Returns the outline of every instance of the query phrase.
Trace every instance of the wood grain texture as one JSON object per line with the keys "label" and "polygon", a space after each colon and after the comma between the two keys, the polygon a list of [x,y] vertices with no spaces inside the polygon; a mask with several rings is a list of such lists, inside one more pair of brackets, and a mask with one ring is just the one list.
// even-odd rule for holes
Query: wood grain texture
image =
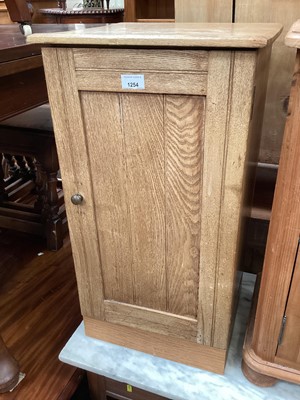
{"label": "wood grain texture", "polygon": [[[206,94],[206,89],[207,73],[189,73],[191,74],[168,72],[153,72],[143,71],[145,85],[145,89],[135,89],[134,92],[145,93],[157,93],[162,94],[166,93],[173,94],[181,94],[202,95]],[[140,74],[139,70],[100,71],[101,70],[80,70],[76,72],[76,78],[78,89],[84,91],[89,91],[116,92],[127,92],[132,93],[133,89],[123,89],[122,86],[121,74],[127,74],[131,75]]]}
{"label": "wood grain texture", "polygon": [[[55,68],[59,75],[49,77],[49,85],[53,85],[52,101],[58,91],[54,113],[54,125],[57,117],[58,138],[61,154],[69,152],[61,165],[64,181],[70,194],[82,190],[86,201],[76,209],[70,207],[71,219],[76,219],[73,242],[79,254],[75,258],[80,290],[86,293],[83,304],[88,300],[95,303],[88,310],[94,312],[100,308],[101,313],[92,317],[82,308],[88,334],[119,344],[212,370],[222,371],[230,333],[237,282],[236,276],[241,242],[241,226],[244,194],[246,190],[246,167],[249,143],[248,134],[252,125],[259,127],[259,123],[251,120],[259,117],[260,106],[253,104],[254,84],[262,85],[262,78],[257,79],[254,73],[261,74],[262,66],[256,68],[259,52],[252,50],[210,50],[208,62],[208,80],[206,97],[193,95],[193,88],[186,85],[184,95],[174,95],[179,88],[172,72],[164,72],[170,82],[161,94],[157,87],[154,94],[121,92],[120,87],[113,82],[114,72],[107,77],[112,82],[108,93],[105,81],[95,83],[95,74],[105,74],[107,70],[98,69],[76,70],[72,48],[48,49],[45,56],[48,75]],[[76,186],[77,159],[83,158],[87,168],[78,175],[87,179]],[[142,50],[139,65],[144,66],[148,58],[153,61],[153,54]],[[107,50],[106,66],[114,62],[116,54]],[[198,74],[193,71],[181,71],[188,81]],[[84,240],[84,246],[91,249],[89,259],[79,243]],[[154,78],[159,78],[164,74],[159,70],[150,72]],[[63,100],[72,99],[72,110],[64,105]],[[69,74],[64,85],[68,85],[63,94],[64,74]],[[88,52],[95,61],[94,48]],[[81,85],[80,76],[84,77],[86,87]],[[85,233],[84,239],[79,229],[79,224]],[[132,38],[136,28],[132,27]]]}
{"label": "wood grain texture", "polygon": [[239,23],[249,23],[266,22],[281,23],[283,26],[283,31],[281,35],[274,44],[272,52],[269,77],[265,111],[262,132],[261,146],[260,150],[259,159],[262,162],[277,164],[279,161],[288,103],[288,99],[293,72],[293,68],[295,56],[295,50],[284,46],[284,38],[291,25],[299,15],[300,11],[300,4],[298,0],[289,0],[288,2],[284,0],[266,0],[262,1],[258,0],[236,0],[235,5],[235,21]]}
{"label": "wood grain texture", "polygon": [[140,330],[109,323],[84,317],[85,332],[89,336],[112,343],[148,353],[160,357],[210,371],[223,375],[226,355],[226,351],[221,349],[217,349],[201,345],[181,339],[171,337],[147,332]]}
{"label": "wood grain texture", "polygon": [[176,72],[183,71],[206,72],[208,65],[208,52],[204,50],[182,50],[179,54],[177,50],[161,49],[160,51],[148,49],[112,49],[102,48],[98,49],[80,48],[73,48],[75,67],[77,70],[82,69],[86,70],[90,69],[127,70],[138,70],[171,71]]}
{"label": "wood grain texture", "polygon": [[277,359],[281,359],[281,364],[292,367],[296,365],[299,370],[300,368],[300,311],[299,307],[300,301],[300,261],[299,248],[296,260],[290,289],[285,312],[287,320],[281,343],[278,347],[275,360],[279,363]]}
{"label": "wood grain texture", "polygon": [[[46,400],[66,400],[71,397],[80,381],[78,369],[62,363],[58,359],[58,355],[69,338],[80,322],[81,318],[72,255],[69,240],[65,240],[64,247],[58,252],[47,251],[43,242],[31,236],[17,233],[12,233],[1,231],[0,238],[1,259],[0,264],[0,329],[2,337],[14,356],[20,363],[21,371],[26,374],[25,379],[15,388],[13,392],[0,395],[0,400],[29,400],[42,398]],[[44,255],[38,256],[38,252]]]}
{"label": "wood grain texture", "polygon": [[233,0],[200,0],[196,1],[192,0],[175,0],[175,18],[176,22],[232,22],[233,10],[234,3]]}
{"label": "wood grain texture", "polygon": [[[93,204],[85,201],[83,206],[74,206],[70,200],[72,194],[81,193],[84,199],[89,199],[93,197],[88,155],[86,149],[86,141],[84,128],[82,120],[79,96],[76,86],[75,73],[72,50],[58,49],[43,49],[43,58],[50,104],[60,165],[63,179],[68,183],[64,188],[66,209],[69,223],[73,254],[76,270],[81,308],[83,313],[101,318],[103,317],[103,288],[101,270],[101,263],[97,232],[95,223],[96,217]],[[83,164],[87,168],[82,168]],[[98,293],[96,297],[92,295]]]}
{"label": "wood grain texture", "polygon": [[52,44],[63,45],[83,45],[140,46],[154,47],[158,46],[185,47],[194,47],[199,48],[203,47],[232,48],[260,48],[271,44],[277,38],[281,31],[282,27],[280,24],[254,23],[250,24],[228,23],[160,23],[118,23],[99,28],[92,28],[70,32],[42,34],[34,34],[27,37],[27,43],[34,43]]}
{"label": "wood grain texture", "polygon": [[234,62],[232,66],[232,85],[230,93],[230,113],[226,128],[228,140],[225,149],[222,189],[219,222],[218,265],[216,273],[215,303],[213,333],[213,347],[226,348],[229,337],[225,338],[224,331],[230,324],[232,316],[233,298],[236,283],[235,276],[239,263],[242,234],[241,227],[242,219],[244,194],[246,187],[246,164],[248,157],[248,143],[249,123],[251,115],[256,63],[256,54],[252,52],[236,52],[234,56]]}
{"label": "wood grain texture", "polygon": [[[203,132],[203,123],[204,99],[191,96],[158,96],[105,94],[83,92],[81,95],[84,117],[89,134],[87,138],[88,150],[92,167],[92,178],[95,196],[95,207],[99,215],[98,222],[103,270],[105,299],[113,300],[166,311],[175,314],[196,318],[197,312],[199,253],[201,162],[201,139]],[[101,144],[101,151],[106,157],[99,156],[99,139]],[[98,115],[96,122],[93,115]]]}
{"label": "wood grain texture", "polygon": [[[87,133],[87,149],[91,167],[91,176],[94,193],[93,201],[97,215],[97,224],[101,253],[102,270],[104,285],[104,291],[103,298],[128,303],[134,303],[136,296],[133,274],[134,266],[131,232],[131,221],[127,191],[127,169],[125,155],[126,144],[121,117],[122,107],[120,95],[112,93],[92,93],[82,92],[80,96]],[[98,296],[96,291],[92,296]]]}
{"label": "wood grain texture", "polygon": [[200,236],[201,204],[202,153],[204,129],[204,117],[205,101],[204,97],[186,96],[166,96],[164,105],[165,111],[165,155],[166,225],[166,264],[168,303],[168,311],[175,314],[197,318],[198,312],[198,290],[200,247],[199,249]]}
{"label": "wood grain texture", "polygon": [[210,346],[212,339],[212,332],[215,284],[215,272],[217,261],[218,239],[220,205],[222,194],[222,174],[224,155],[224,149],[226,137],[226,127],[228,115],[228,108],[231,73],[231,60],[233,56],[230,52],[211,52],[209,56],[209,63],[208,82],[206,104],[204,145],[203,155],[203,181],[201,214],[200,261],[199,297],[198,312],[198,342]]}
{"label": "wood grain texture", "polygon": [[226,348],[228,337],[223,333],[229,329],[231,319],[235,286],[235,274],[238,266],[240,242],[240,228],[242,213],[242,203],[245,180],[245,167],[249,124],[251,112],[256,56],[255,52],[224,53],[220,57],[220,53],[212,52],[209,59],[208,88],[205,127],[203,177],[202,218],[201,222],[199,304],[202,315],[199,319],[199,342],[221,348]]}
{"label": "wood grain texture", "polygon": [[299,158],[299,150],[300,146],[299,129],[300,87],[299,73],[300,69],[300,54],[297,54],[294,76],[284,137],[272,211],[265,257],[263,273],[256,318],[253,335],[253,348],[256,354],[264,360],[272,362],[277,348],[279,335],[294,266],[299,237],[300,218],[299,199],[300,195]]}
{"label": "wood grain texture", "polygon": [[177,315],[136,306],[105,300],[105,319],[107,322],[139,329],[146,331],[180,338],[192,341],[196,341],[197,325],[197,320],[195,319],[183,317]]}
{"label": "wood grain texture", "polygon": [[166,297],[165,235],[164,186],[164,159],[163,114],[163,97],[158,95],[136,95],[124,94],[121,98],[122,105],[123,129],[126,142],[127,189],[129,213],[131,217],[131,237],[133,262],[132,271],[136,297],[136,305],[162,310],[167,310]]}
{"label": "wood grain texture", "polygon": [[[104,265],[103,272],[104,276],[105,298],[115,300],[166,311],[165,242],[164,180],[163,97],[156,95],[144,95],[94,94],[90,97],[89,93],[83,93],[82,98],[83,111],[89,134],[87,138],[89,151],[91,155],[92,175],[95,197],[95,205],[99,218],[98,228]],[[102,143],[106,150],[102,155],[115,153],[113,165],[111,159],[99,155],[98,143]],[[132,283],[131,290],[120,287],[123,281],[124,286],[129,279]],[[128,274],[127,278],[123,276],[115,277],[115,274]],[[95,124],[94,114],[100,115]],[[115,172],[110,171],[114,168]]]}

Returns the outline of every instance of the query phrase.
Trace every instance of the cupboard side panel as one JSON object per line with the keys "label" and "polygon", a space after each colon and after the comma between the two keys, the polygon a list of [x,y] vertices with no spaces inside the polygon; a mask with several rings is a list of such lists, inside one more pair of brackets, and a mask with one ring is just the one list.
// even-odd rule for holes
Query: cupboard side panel
{"label": "cupboard side panel", "polygon": [[233,316],[232,309],[236,283],[236,272],[238,267],[242,238],[242,217],[244,204],[244,193],[246,189],[246,173],[248,153],[248,143],[250,139],[249,130],[251,118],[256,61],[257,55],[255,51],[235,52],[232,70],[232,83],[230,94],[228,121],[226,153],[223,170],[221,204],[219,226],[218,260],[215,277],[216,283],[212,346],[223,349],[227,348],[230,328]]}
{"label": "cupboard side panel", "polygon": [[229,100],[229,94],[233,53],[229,51],[210,51],[209,56],[208,89],[206,99],[205,122],[205,129],[203,141],[202,201],[201,212],[200,255],[200,272],[199,287],[198,310],[198,342],[210,346],[212,342],[213,314],[214,309],[216,277],[215,272],[217,270],[218,262],[217,256],[218,252],[220,213],[222,193],[222,172],[225,155],[226,136]]}
{"label": "cupboard side panel", "polygon": [[87,132],[87,144],[91,166],[91,175],[94,194],[94,201],[96,212],[96,221],[99,237],[103,269],[104,291],[104,298],[112,300],[133,304],[136,299],[132,277],[133,259],[132,234],[127,189],[127,173],[125,140],[122,121],[120,96],[116,93],[86,92],[81,92],[81,99],[83,114]]}
{"label": "cupboard side panel", "polygon": [[[58,49],[44,48],[42,52],[47,82],[47,86],[53,121],[60,166],[62,175],[66,210],[69,222],[70,235],[79,293],[82,314],[98,319],[102,319],[104,314],[103,305],[103,287],[101,269],[101,262],[97,229],[95,223],[95,211],[93,203],[94,195],[91,182],[89,155],[86,148],[86,139],[78,91],[76,85],[73,55],[71,49]],[[69,199],[76,193],[82,194],[85,200],[82,205],[74,206]]]}
{"label": "cupboard side panel", "polygon": [[167,277],[168,311],[171,313],[196,318],[198,306],[199,258],[201,190],[202,142],[204,127],[203,119],[205,104],[205,98],[196,96],[165,96],[166,174],[166,261]]}

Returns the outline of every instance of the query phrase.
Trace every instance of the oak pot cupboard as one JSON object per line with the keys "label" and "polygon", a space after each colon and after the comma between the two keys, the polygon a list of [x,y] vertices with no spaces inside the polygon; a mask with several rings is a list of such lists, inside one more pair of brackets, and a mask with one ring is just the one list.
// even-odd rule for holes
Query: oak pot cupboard
{"label": "oak pot cupboard", "polygon": [[277,24],[146,24],[125,23],[66,34],[32,35],[27,40],[41,44],[63,182],[69,225],[82,313],[87,335],[162,357],[220,373],[224,368],[238,284],[237,270],[241,241],[243,220],[250,208],[251,187],[259,142],[271,46],[282,28]]}

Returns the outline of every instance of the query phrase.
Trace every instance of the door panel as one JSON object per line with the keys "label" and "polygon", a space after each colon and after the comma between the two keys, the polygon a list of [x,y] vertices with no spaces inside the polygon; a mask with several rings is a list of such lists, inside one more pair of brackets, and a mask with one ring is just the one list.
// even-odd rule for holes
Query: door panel
{"label": "door panel", "polygon": [[[84,120],[89,133],[86,138],[90,159],[95,211],[100,247],[105,299],[116,302],[125,303],[127,308],[133,305],[154,310],[164,311],[173,315],[188,317],[194,322],[197,316],[199,265],[201,173],[204,98],[196,96],[161,95],[89,92],[81,92],[80,96]],[[107,319],[118,318],[118,307],[114,306],[113,311],[107,306]],[[120,316],[124,316],[124,310],[120,309]]]}
{"label": "door panel", "polygon": [[202,177],[201,173],[202,149],[202,142],[204,103],[203,98],[199,98],[183,96],[165,96],[165,107],[166,173],[166,261],[168,289],[168,311],[172,313],[196,318],[198,305],[199,257],[200,235],[200,214]]}

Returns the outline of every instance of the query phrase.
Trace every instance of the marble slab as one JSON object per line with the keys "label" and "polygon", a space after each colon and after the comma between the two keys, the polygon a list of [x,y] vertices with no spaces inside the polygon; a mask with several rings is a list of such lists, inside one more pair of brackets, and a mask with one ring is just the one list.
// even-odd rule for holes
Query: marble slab
{"label": "marble slab", "polygon": [[250,383],[244,376],[241,369],[242,348],[254,285],[254,275],[244,274],[242,284],[242,288],[224,376],[219,375],[183,365],[102,341],[87,337],[84,333],[83,323],[79,326],[62,351],[59,357],[61,361],[115,380],[120,381],[174,400],[261,400],[293,400],[300,399],[300,386],[282,381],[270,388],[260,388]]}

